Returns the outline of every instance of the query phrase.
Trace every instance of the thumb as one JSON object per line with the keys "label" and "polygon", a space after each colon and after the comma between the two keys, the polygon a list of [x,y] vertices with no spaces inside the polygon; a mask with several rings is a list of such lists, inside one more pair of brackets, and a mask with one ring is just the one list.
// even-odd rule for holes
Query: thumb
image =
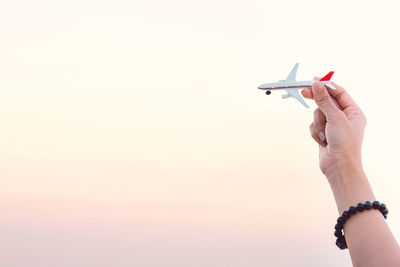
{"label": "thumb", "polygon": [[332,99],[329,93],[325,87],[321,82],[315,82],[312,87],[313,97],[320,110],[323,112],[328,120],[338,113],[340,112],[340,111],[335,104]]}

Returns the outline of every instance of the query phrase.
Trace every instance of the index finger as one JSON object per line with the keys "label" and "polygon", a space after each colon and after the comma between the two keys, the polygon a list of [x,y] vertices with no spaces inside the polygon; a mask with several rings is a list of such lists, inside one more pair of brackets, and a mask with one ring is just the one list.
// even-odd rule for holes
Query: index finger
{"label": "index finger", "polygon": [[[351,107],[358,107],[357,105],[344,88],[337,84],[333,82],[331,82],[335,87],[337,89],[332,89],[326,86],[330,95],[336,100],[339,105],[343,110],[348,108]],[[306,89],[302,91],[302,95],[307,98],[313,98],[311,91],[311,89]],[[314,80],[318,80],[321,78],[319,77],[314,77]]]}

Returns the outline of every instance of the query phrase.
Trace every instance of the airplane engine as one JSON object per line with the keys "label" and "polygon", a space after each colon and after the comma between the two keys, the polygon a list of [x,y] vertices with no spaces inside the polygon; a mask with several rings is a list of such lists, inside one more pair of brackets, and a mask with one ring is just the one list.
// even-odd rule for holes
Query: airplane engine
{"label": "airplane engine", "polygon": [[286,94],[282,95],[282,97],[283,99],[291,97],[291,95],[289,94]]}

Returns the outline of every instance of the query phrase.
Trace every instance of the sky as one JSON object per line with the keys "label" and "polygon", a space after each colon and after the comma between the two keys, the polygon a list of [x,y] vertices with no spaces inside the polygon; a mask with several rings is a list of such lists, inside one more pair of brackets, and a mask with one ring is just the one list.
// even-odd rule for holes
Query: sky
{"label": "sky", "polygon": [[378,200],[386,203],[389,209],[388,223],[396,237],[400,237],[400,211],[398,169],[399,134],[398,115],[400,88],[397,82],[400,56],[398,1],[268,1],[183,0],[113,1],[74,0],[70,1],[0,1],[0,237],[0,265],[9,267],[86,266],[144,266],[242,267],[275,266],[352,266],[348,252],[338,250],[334,243],[333,226],[338,215],[330,189],[318,166],[318,148],[307,131],[316,105],[307,99],[312,109],[307,109],[291,98],[283,100],[278,92],[268,96],[256,88],[260,84],[284,79],[296,62],[300,62],[297,79],[306,80],[334,71],[333,81],[345,87],[363,110],[368,120],[363,150],[364,167]]}

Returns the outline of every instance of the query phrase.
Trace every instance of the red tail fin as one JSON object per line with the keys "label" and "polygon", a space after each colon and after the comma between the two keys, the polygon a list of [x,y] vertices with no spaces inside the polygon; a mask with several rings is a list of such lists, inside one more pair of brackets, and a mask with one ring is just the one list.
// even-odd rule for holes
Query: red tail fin
{"label": "red tail fin", "polygon": [[332,70],[331,72],[330,72],[322,78],[321,77],[320,81],[329,81],[330,80],[334,73]]}

